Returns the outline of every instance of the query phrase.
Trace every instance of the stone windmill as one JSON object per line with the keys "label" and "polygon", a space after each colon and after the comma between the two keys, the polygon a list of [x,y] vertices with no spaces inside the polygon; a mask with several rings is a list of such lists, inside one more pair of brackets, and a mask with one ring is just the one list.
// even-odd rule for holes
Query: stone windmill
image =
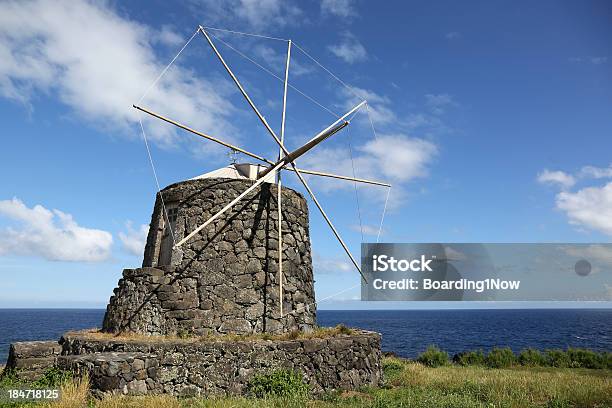
{"label": "stone windmill", "polygon": [[108,306],[104,321],[104,330],[112,332],[130,331],[151,334],[165,334],[186,331],[201,334],[207,332],[235,333],[276,332],[310,329],[316,324],[316,316],[307,203],[301,194],[282,185],[282,170],[294,172],[356,269],[361,273],[360,267],[305,179],[305,174],[391,187],[386,183],[297,168],[295,161],[319,144],[348,126],[351,116],[367,104],[363,101],[341,116],[298,149],[290,151],[284,146],[287,91],[292,42],[288,39],[280,135],[274,131],[260,112],[218,50],[206,29],[200,25],[194,35],[200,33],[206,40],[244,98],[279,148],[278,159],[271,160],[202,132],[138,105],[133,106],[138,110],[177,127],[257,160],[260,164],[235,164],[167,187],[158,193],[153,213],[142,268],[126,270]]}

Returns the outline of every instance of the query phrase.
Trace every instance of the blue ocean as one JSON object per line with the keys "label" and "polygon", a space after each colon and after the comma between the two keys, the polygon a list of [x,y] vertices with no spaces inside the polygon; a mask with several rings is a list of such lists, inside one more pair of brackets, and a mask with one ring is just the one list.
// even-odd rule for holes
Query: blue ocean
{"label": "blue ocean", "polygon": [[[414,358],[429,345],[435,344],[452,354],[462,351],[476,349],[488,350],[496,346],[508,346],[517,352],[528,347],[541,349],[575,347],[588,348],[601,351],[612,351],[612,309],[516,309],[512,310],[400,310],[342,311],[320,310],[318,314],[318,323],[322,326],[333,326],[341,323],[351,327],[357,327],[377,331],[383,335],[383,350],[393,352],[403,357]],[[58,339],[67,330],[100,327],[104,313],[104,309],[0,309],[0,364],[6,360],[10,343],[18,341]]]}

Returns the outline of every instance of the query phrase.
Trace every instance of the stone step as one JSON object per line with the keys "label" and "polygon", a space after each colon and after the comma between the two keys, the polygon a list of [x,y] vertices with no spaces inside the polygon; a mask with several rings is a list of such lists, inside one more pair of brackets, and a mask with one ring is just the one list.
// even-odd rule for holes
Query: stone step
{"label": "stone step", "polygon": [[78,376],[88,375],[92,392],[103,393],[107,392],[130,395],[140,395],[158,391],[156,383],[158,361],[155,354],[137,352],[98,352],[89,354],[62,356],[58,357],[57,364],[58,368],[71,371]]}
{"label": "stone step", "polygon": [[48,370],[53,368],[62,349],[61,345],[56,341],[31,341],[27,342],[17,342],[10,345],[8,360],[5,368],[6,372],[12,371],[20,379],[27,381],[34,381],[38,379]]}

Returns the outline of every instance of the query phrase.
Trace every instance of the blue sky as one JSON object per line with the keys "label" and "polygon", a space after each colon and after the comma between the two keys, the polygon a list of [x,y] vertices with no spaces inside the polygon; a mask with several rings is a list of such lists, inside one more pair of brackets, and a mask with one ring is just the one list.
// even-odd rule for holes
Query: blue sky
{"label": "blue sky", "polygon": [[[373,134],[365,111],[358,115],[347,131],[333,137],[299,162],[301,166],[352,175],[380,179],[393,183],[381,240],[396,242],[609,242],[612,235],[612,44],[612,8],[607,1],[475,2],[420,2],[312,1],[298,2],[233,0],[221,3],[195,0],[171,6],[163,2],[4,2],[0,23],[0,115],[3,146],[0,191],[0,307],[104,307],[124,267],[140,266],[142,241],[157,190],[140,131],[137,115],[131,107],[195,31],[198,24],[291,39],[352,87],[352,94],[294,46],[290,82],[335,113],[343,113],[364,98],[368,100],[377,138]],[[278,149],[225,75],[202,37],[197,35],[141,104],[271,158]],[[286,42],[212,31],[220,49],[272,126],[279,129],[281,83],[224,45],[222,40],[281,76]],[[226,151],[143,117],[160,183],[164,186],[228,164]],[[386,193],[384,189],[359,187],[359,214],[353,184],[310,179],[321,201],[357,257],[361,240],[375,241]],[[358,277],[317,211],[311,205],[311,230],[318,298],[324,299],[360,283]],[[287,144],[292,149],[332,122],[335,117],[292,90],[288,94]],[[351,300],[360,293],[357,286],[319,304],[320,308],[361,306]],[[287,175],[288,185],[300,189],[291,175]]]}

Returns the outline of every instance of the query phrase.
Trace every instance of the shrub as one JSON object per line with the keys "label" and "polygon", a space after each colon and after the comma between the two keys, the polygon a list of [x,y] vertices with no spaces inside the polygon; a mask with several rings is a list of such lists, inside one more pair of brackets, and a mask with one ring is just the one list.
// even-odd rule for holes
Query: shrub
{"label": "shrub", "polygon": [[510,348],[506,347],[507,348],[493,348],[489,353],[486,358],[486,366],[493,368],[504,368],[509,367],[515,364],[516,358],[514,354]]}
{"label": "shrub", "polygon": [[404,366],[401,361],[395,358],[388,358],[383,360],[383,371],[385,375],[390,376],[391,376],[400,372],[404,369]]}
{"label": "shrub", "polygon": [[520,365],[527,366],[545,366],[547,362],[545,356],[539,351],[535,349],[529,348],[528,349],[522,350],[518,357],[518,361]]}
{"label": "shrub", "polygon": [[295,397],[302,398],[308,396],[309,392],[309,388],[308,384],[304,383],[301,373],[288,370],[278,370],[270,373],[255,375],[249,384],[249,390],[256,398],[279,397]]}
{"label": "shrub", "polygon": [[601,355],[604,362],[604,366],[608,369],[612,369],[612,352],[602,352]]}
{"label": "shrub", "polygon": [[569,367],[570,363],[567,353],[562,350],[554,349],[556,350],[546,350],[545,352],[547,365],[555,367]]}
{"label": "shrub", "polygon": [[436,345],[430,345],[426,351],[422,353],[418,356],[417,361],[427,366],[432,367],[437,367],[447,365],[449,360],[448,353],[439,349]]}
{"label": "shrub", "polygon": [[486,357],[482,349],[477,351],[472,351],[459,353],[454,355],[453,360],[454,363],[464,366],[473,365],[484,365]]}
{"label": "shrub", "polygon": [[605,368],[606,362],[603,354],[598,353],[590,350],[575,348],[568,348],[566,352],[569,362],[569,367],[578,367],[585,368],[598,369]]}
{"label": "shrub", "polygon": [[70,382],[73,378],[72,372],[59,369],[60,368],[53,367],[44,372],[44,373],[39,379],[31,384],[36,387],[46,388],[57,387],[64,384]]}

